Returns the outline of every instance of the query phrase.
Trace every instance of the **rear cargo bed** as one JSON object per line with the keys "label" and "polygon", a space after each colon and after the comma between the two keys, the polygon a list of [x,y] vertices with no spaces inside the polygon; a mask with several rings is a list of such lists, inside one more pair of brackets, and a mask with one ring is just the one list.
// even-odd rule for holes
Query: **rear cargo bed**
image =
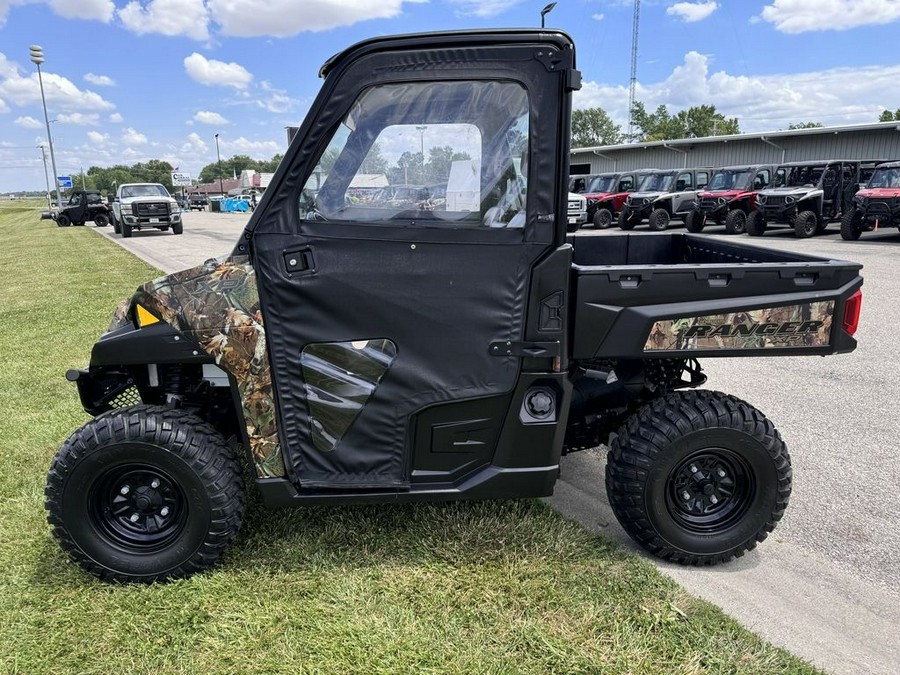
{"label": "rear cargo bed", "polygon": [[715,240],[704,236],[678,233],[657,235],[633,234],[600,237],[582,236],[573,238],[574,329],[572,355],[575,359],[606,357],[625,358],[794,354],[812,353],[825,354],[852,350],[856,343],[833,317],[843,317],[845,301],[862,285],[859,264]]}

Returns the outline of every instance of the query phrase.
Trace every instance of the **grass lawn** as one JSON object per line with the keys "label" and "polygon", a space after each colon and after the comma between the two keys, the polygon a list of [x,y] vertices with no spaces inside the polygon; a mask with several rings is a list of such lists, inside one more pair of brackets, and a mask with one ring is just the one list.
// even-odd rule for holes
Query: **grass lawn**
{"label": "grass lawn", "polygon": [[57,228],[52,221],[38,221],[39,207],[16,202],[0,204],[0,550],[0,673],[335,673],[354,672],[814,673],[806,663],[762,641],[707,603],[690,596],[651,565],[565,520],[539,501],[327,508],[266,511],[252,497],[245,529],[219,567],[189,580],[153,586],[116,586],[97,581],[69,563],[51,537],[43,506],[44,475],[60,442],[87,419],[63,371],[86,364],[93,341],[105,327],[117,302],[157,271],[86,228]]}

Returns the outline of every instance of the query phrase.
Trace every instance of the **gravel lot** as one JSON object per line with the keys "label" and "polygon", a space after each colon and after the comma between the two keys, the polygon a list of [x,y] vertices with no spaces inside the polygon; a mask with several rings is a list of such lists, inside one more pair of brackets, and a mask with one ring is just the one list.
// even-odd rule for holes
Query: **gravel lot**
{"label": "gravel lot", "polygon": [[[858,261],[865,265],[864,303],[856,353],[826,358],[802,357],[704,360],[709,379],[707,387],[732,393],[757,406],[773,420],[791,449],[794,471],[794,489],[788,513],[772,537],[753,552],[728,565],[712,569],[687,569],[661,563],[660,567],[694,593],[713,602],[769,640],[835,673],[896,673],[900,657],[900,531],[896,525],[900,519],[900,415],[896,412],[900,378],[900,360],[895,355],[897,300],[900,295],[900,278],[893,269],[900,258],[900,234],[894,229],[865,234],[859,242],[843,242],[834,223],[824,236],[799,242],[788,229],[774,230],[761,239],[739,238],[741,242]],[[164,271],[174,271],[230,251],[248,217],[244,214],[185,213],[184,234],[141,232],[128,241],[112,235],[112,229],[98,230]],[[606,503],[603,481],[605,450],[564,457],[563,477],[550,504],[590,529],[605,534],[633,550],[637,550],[618,525]],[[610,236],[620,231],[595,232],[589,228],[577,236]]]}

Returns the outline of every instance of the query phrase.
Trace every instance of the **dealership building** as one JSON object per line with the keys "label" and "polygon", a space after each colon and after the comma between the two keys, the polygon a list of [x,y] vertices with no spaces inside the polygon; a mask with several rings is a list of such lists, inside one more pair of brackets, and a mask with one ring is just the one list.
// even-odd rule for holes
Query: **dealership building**
{"label": "dealership building", "polygon": [[580,148],[572,148],[570,158],[570,174],[591,174],[649,168],[717,167],[756,164],[775,164],[794,161],[839,159],[852,160],[900,160],[900,121],[858,125],[826,127],[748,134],[742,134]]}

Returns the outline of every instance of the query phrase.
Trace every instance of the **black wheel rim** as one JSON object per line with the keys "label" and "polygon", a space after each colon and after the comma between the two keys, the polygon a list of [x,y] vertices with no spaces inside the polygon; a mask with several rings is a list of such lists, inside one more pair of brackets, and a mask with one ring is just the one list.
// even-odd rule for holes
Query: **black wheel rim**
{"label": "black wheel rim", "polygon": [[705,448],[689,455],[672,470],[667,481],[666,504],[671,516],[681,527],[694,532],[709,533],[728,528],[745,515],[753,499],[756,490],[753,475],[746,461],[733,451],[723,448]]}
{"label": "black wheel rim", "polygon": [[147,464],[130,463],[114,467],[106,471],[93,484],[90,494],[89,514],[98,530],[110,543],[134,552],[153,553],[163,549],[179,536],[184,529],[188,516],[187,502],[180,485],[163,470]]}

